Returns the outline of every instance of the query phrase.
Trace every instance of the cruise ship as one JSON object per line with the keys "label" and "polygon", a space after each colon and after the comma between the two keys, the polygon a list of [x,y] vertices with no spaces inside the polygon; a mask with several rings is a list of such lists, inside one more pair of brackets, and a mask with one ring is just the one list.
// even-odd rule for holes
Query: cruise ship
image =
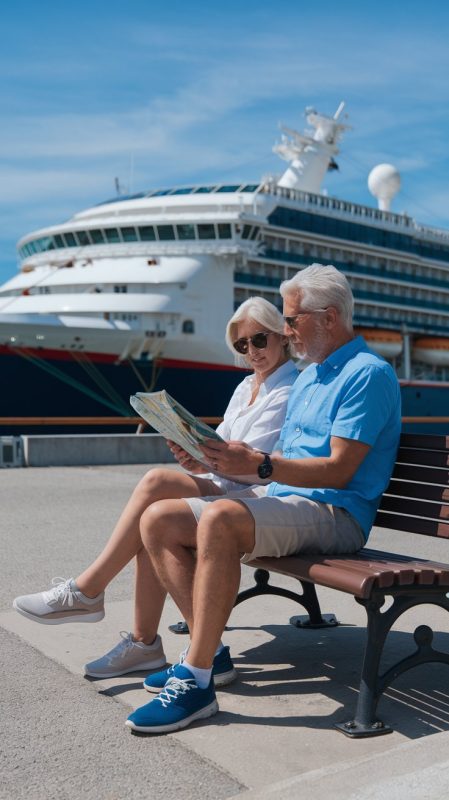
{"label": "cruise ship", "polygon": [[225,325],[233,312],[247,297],[259,294],[280,307],[279,283],[311,263],[333,264],[346,274],[355,295],[355,326],[371,346],[392,363],[402,384],[403,415],[438,417],[449,412],[449,232],[421,225],[409,216],[392,212],[389,205],[400,184],[400,176],[390,164],[377,165],[369,175],[369,186],[378,203],[372,207],[329,196],[320,188],[328,170],[336,168],[340,141],[348,127],[341,103],[333,117],[306,108],[307,129],[302,133],[285,127],[274,151],[288,163],[282,175],[266,177],[257,182],[166,187],[112,199],[76,214],[68,221],[27,234],[18,242],[19,270],[0,290],[0,416],[133,416],[128,397],[136,391],[167,390],[197,415],[221,415],[232,391],[242,376],[224,342]]}

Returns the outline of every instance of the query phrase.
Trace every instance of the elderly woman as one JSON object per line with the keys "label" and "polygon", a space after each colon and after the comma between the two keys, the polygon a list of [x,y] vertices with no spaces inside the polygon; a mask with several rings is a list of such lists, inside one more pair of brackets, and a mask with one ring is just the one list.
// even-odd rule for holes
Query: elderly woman
{"label": "elderly woman", "polygon": [[[158,628],[166,595],[142,545],[139,524],[142,513],[157,500],[222,495],[242,487],[242,476],[238,480],[212,473],[204,475],[204,467],[171,442],[172,451],[179,462],[189,472],[181,472],[166,468],[154,468],[147,472],[137,485],[124,509],[110,538],[99,556],[75,579],[53,579],[58,584],[47,591],[15,598],[13,605],[15,609],[30,619],[45,624],[57,624],[77,621],[95,622],[104,618],[104,590],[112,579],[135,557],[135,600],[133,633],[121,633],[121,641],[102,658],[85,665],[85,673],[97,677],[113,677],[134,671],[157,669],[166,663]],[[278,439],[283,422],[290,388],[298,373],[290,355],[288,338],[283,334],[283,318],[275,306],[262,298],[254,297],[244,302],[229,321],[226,331],[226,342],[236,356],[237,364],[254,370],[236,388],[217,431],[224,440],[241,440],[264,452],[271,452]],[[215,678],[223,685],[233,679],[235,672],[227,667],[229,649],[222,646],[223,673]]]}

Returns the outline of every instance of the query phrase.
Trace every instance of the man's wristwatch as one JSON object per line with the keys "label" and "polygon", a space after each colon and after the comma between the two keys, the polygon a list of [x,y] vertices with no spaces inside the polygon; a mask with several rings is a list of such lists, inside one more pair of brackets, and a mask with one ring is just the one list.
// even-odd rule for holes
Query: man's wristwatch
{"label": "man's wristwatch", "polygon": [[258,476],[262,479],[267,479],[272,475],[273,469],[273,465],[269,454],[264,454],[264,459],[262,463],[258,466],[257,471]]}

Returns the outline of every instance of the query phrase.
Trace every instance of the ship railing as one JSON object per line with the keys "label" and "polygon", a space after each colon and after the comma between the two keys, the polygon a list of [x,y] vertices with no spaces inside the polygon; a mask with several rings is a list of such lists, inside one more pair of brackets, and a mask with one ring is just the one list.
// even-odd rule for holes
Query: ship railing
{"label": "ship railing", "polygon": [[[100,416],[96,417],[92,416],[73,416],[45,417],[35,416],[33,417],[0,417],[0,428],[9,427],[27,428],[32,427],[78,427],[82,426],[97,427],[114,427],[127,426],[136,428],[135,434],[139,434],[149,427],[141,417]],[[402,416],[402,424],[422,424],[426,425],[437,424],[444,424],[449,425],[449,416]],[[200,420],[208,425],[215,426],[221,422],[223,418],[219,416],[198,416]]]}
{"label": "ship railing", "polygon": [[[32,427],[78,427],[82,426],[97,427],[110,427],[131,426],[136,428],[135,433],[138,434],[143,433],[145,429],[149,427],[145,421],[140,417],[110,417],[106,416],[98,417],[91,416],[87,417],[78,416],[44,417],[35,416],[33,417],[0,417],[0,428],[7,427],[29,428]],[[222,417],[218,416],[199,416],[198,419],[207,424],[212,426],[216,426],[222,421]]]}

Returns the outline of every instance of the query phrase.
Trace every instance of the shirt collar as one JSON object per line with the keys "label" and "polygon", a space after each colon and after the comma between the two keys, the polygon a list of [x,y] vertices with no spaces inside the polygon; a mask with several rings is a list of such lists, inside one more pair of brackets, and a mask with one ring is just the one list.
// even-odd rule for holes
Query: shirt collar
{"label": "shirt collar", "polygon": [[322,363],[317,365],[317,370],[318,374],[327,371],[331,368],[336,370],[359,352],[360,352],[366,348],[366,344],[362,336],[359,335],[334,351]]}
{"label": "shirt collar", "polygon": [[[289,359],[266,378],[260,386],[259,391],[264,394],[269,392],[276,386],[278,382],[292,373],[298,374],[297,366]],[[251,382],[254,382],[254,375],[251,375]]]}

